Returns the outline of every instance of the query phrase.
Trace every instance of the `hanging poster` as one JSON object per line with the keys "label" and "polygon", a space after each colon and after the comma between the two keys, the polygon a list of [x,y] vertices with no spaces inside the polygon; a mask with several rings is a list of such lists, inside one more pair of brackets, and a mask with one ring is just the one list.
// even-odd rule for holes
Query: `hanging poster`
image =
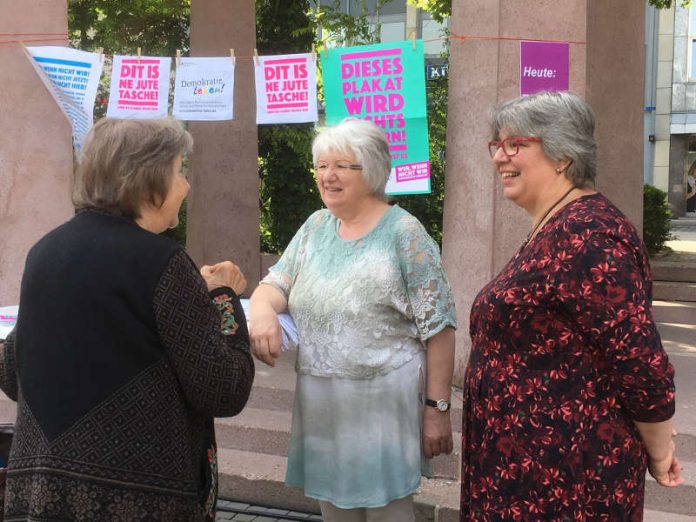
{"label": "hanging poster", "polygon": [[389,195],[430,193],[430,174],[423,43],[419,40],[415,42],[409,40],[372,45],[334,49],[321,53],[327,124],[336,124],[346,117],[360,118],[371,120],[385,130],[392,156],[393,168],[386,190]]}
{"label": "hanging poster", "polygon": [[318,120],[317,109],[316,66],[315,54],[310,53],[269,56],[260,56],[255,61],[256,98],[257,102],[257,124],[314,122]]}
{"label": "hanging poster", "polygon": [[567,91],[569,87],[569,44],[560,42],[520,41],[520,95],[529,95],[541,91]]}
{"label": "hanging poster", "polygon": [[33,58],[35,64],[48,80],[47,85],[70,121],[72,127],[74,148],[79,152],[85,137],[93,124],[93,113],[96,96],[102,69],[102,60],[99,54],[76,50],[65,47],[44,46],[40,47],[27,47],[27,51]]}
{"label": "hanging poster", "polygon": [[177,60],[173,110],[173,116],[178,119],[191,121],[196,120],[219,121],[233,119],[234,80],[235,64],[232,57],[205,57],[201,58],[183,57]]}
{"label": "hanging poster", "polygon": [[110,96],[106,116],[124,119],[149,119],[166,117],[168,113],[168,101],[171,58],[167,57],[124,56],[114,55],[110,91]]}

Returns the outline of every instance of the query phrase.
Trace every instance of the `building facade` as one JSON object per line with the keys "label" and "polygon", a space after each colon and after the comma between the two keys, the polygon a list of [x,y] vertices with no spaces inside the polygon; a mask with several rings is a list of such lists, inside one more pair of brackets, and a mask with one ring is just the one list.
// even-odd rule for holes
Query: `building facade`
{"label": "building facade", "polygon": [[682,217],[686,211],[687,173],[696,160],[696,4],[686,8],[676,1],[670,9],[657,10],[653,7],[647,6],[646,19],[645,135],[645,182],[653,185],[667,193],[670,206],[675,217]]}

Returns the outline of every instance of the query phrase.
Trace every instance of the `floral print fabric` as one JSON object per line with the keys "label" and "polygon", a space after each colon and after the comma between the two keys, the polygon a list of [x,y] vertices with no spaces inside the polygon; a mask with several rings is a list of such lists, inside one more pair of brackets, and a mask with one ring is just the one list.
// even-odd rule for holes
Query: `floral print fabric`
{"label": "floral print fabric", "polygon": [[599,193],[579,198],[556,213],[529,244],[522,247],[497,276],[479,292],[472,308],[470,326],[472,348],[465,378],[464,398],[461,521],[641,521],[647,454],[632,421],[657,422],[669,419],[674,413],[673,369],[662,347],[651,313],[651,283],[647,255],[635,229],[620,211]]}

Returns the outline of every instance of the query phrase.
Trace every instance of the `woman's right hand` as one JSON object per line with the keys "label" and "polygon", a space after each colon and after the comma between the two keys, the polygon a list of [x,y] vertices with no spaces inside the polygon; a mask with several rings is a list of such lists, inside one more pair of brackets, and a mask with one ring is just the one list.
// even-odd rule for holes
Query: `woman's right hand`
{"label": "woman's right hand", "polygon": [[236,265],[229,261],[225,261],[212,265],[205,265],[201,267],[200,272],[207,285],[209,292],[220,287],[230,287],[238,296],[242,294],[246,288],[247,282],[240,268]]}
{"label": "woman's right hand", "polygon": [[280,356],[281,350],[281,329],[277,314],[269,304],[263,303],[257,303],[252,300],[250,312],[250,317],[248,325],[252,351],[253,355],[258,359],[271,367],[275,367],[275,360]]}
{"label": "woman's right hand", "polygon": [[656,460],[648,456],[648,470],[650,474],[661,486],[670,487],[675,487],[684,483],[684,479],[681,475],[682,467],[678,460],[674,455],[674,442],[670,440],[670,450],[664,459]]}

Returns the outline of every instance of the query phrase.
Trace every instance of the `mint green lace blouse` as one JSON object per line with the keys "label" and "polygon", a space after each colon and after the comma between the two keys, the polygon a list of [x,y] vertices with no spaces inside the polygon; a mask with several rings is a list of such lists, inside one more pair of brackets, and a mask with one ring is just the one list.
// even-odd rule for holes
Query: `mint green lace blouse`
{"label": "mint green lace blouse", "polygon": [[438,247],[417,219],[401,208],[395,205],[390,207],[375,227],[365,236],[357,240],[343,240],[337,235],[339,221],[327,210],[318,211],[308,218],[262,283],[270,284],[283,293],[288,301],[288,308],[297,326],[300,338],[297,372],[320,376],[333,376],[356,379],[370,378],[401,366],[413,358],[414,354],[424,349],[424,341],[447,326],[456,324],[454,304],[449,285],[442,269]]}

